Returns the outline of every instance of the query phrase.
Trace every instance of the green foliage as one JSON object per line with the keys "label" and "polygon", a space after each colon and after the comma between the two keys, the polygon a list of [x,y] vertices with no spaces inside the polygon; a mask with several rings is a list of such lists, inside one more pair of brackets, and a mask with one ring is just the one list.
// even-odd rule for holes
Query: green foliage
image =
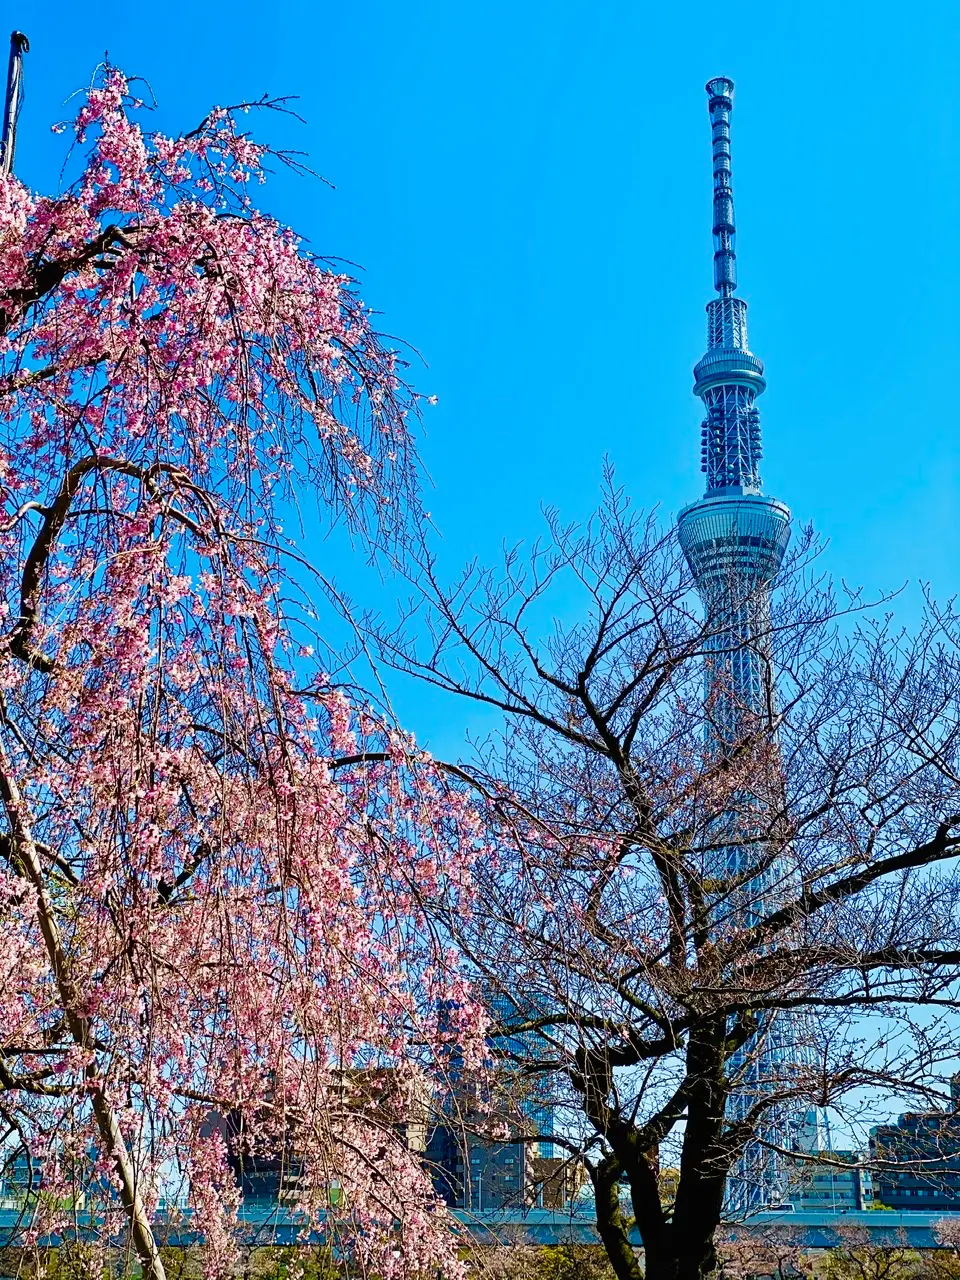
{"label": "green foliage", "polygon": [[254,1250],[243,1271],[243,1280],[343,1280],[344,1272],[336,1265],[328,1249],[317,1247],[273,1247]]}
{"label": "green foliage", "polygon": [[615,1280],[615,1275],[602,1246],[571,1243],[557,1245],[536,1247],[527,1245],[506,1246],[475,1255],[473,1262],[473,1272],[484,1280]]}
{"label": "green foliage", "polygon": [[[133,1257],[79,1243],[73,1243],[54,1249],[0,1249],[0,1277],[15,1277],[19,1280],[138,1280],[142,1272]],[[333,1261],[329,1250],[315,1246],[305,1247],[262,1247],[248,1250],[230,1280],[347,1280],[346,1272]],[[203,1259],[199,1249],[163,1247],[161,1253],[167,1280],[204,1280]]]}
{"label": "green foliage", "polygon": [[914,1280],[922,1275],[921,1256],[917,1251],[897,1247],[881,1248],[868,1243],[831,1249],[826,1256],[826,1264],[822,1271],[827,1280]]}
{"label": "green foliage", "polygon": [[614,1280],[614,1273],[602,1247],[578,1244],[562,1244],[557,1246],[548,1246],[540,1250],[541,1258],[536,1280],[609,1280]]}
{"label": "green foliage", "polygon": [[0,1255],[0,1273],[6,1276],[16,1276],[20,1280],[112,1280],[117,1273],[116,1256],[106,1255],[103,1249],[80,1242],[72,1242],[55,1249],[4,1249]]}
{"label": "green foliage", "polygon": [[[799,1244],[790,1250],[785,1242],[761,1236],[721,1248],[721,1276],[734,1280],[960,1280],[960,1251],[949,1248],[917,1250],[898,1245],[878,1246],[870,1243],[864,1230],[843,1230],[843,1244],[831,1249],[807,1253]],[[616,1280],[602,1246],[574,1243],[540,1247],[519,1243],[477,1250],[469,1255],[470,1273],[478,1280]],[[131,1261],[78,1243],[52,1250],[0,1250],[0,1276],[16,1276],[20,1280],[133,1280],[141,1274]],[[333,1259],[329,1250],[318,1247],[259,1247],[245,1254],[232,1280],[348,1280],[347,1274]],[[168,1280],[203,1280],[202,1258],[196,1249],[163,1249],[163,1259]]]}

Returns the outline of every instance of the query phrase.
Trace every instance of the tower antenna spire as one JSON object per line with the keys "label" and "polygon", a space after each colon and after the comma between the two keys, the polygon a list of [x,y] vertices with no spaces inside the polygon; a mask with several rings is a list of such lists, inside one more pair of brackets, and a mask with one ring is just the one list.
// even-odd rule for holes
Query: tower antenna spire
{"label": "tower antenna spire", "polygon": [[760,494],[759,461],[762,453],[759,414],[754,401],[764,391],[763,362],[748,349],[746,300],[736,296],[737,286],[734,201],[731,180],[730,117],[733,107],[734,83],[727,77],[717,77],[707,82],[712,135],[713,191],[714,285],[719,296],[707,304],[707,351],[695,368],[695,392],[703,401],[707,413],[702,425],[701,461],[708,493]]}
{"label": "tower antenna spire", "polygon": [[714,284],[721,297],[731,297],[736,291],[735,215],[731,181],[730,116],[733,106],[734,82],[726,77],[716,77],[706,83],[706,91],[710,94],[709,109],[711,119],[713,151],[713,184]]}
{"label": "tower antenna spire", "polygon": [[23,33],[15,30],[11,34],[2,135],[0,139],[0,171],[6,176],[13,172],[18,121],[23,99],[23,55],[29,51],[29,41]]}

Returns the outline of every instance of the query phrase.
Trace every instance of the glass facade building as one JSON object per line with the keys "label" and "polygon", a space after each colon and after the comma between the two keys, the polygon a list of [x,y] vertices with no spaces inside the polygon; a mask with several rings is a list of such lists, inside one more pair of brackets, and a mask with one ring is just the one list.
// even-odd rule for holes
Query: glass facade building
{"label": "glass facade building", "polygon": [[[453,1207],[475,1212],[492,1212],[528,1205],[542,1196],[541,1186],[566,1185],[557,1169],[553,1141],[555,1116],[548,1085],[531,1085],[513,1101],[519,1119],[515,1129],[523,1131],[525,1141],[491,1142],[473,1134],[470,1114],[462,1114],[461,1122],[439,1123],[429,1133],[425,1153],[437,1193]],[[520,1025],[536,1011],[536,1000],[521,1003],[503,992],[488,990],[484,995],[496,1032],[490,1036],[491,1050],[505,1055],[536,1056],[541,1043],[546,1050],[546,1043],[534,1032],[510,1032],[511,1025]],[[451,1099],[451,1103],[464,1109],[464,1099]]]}

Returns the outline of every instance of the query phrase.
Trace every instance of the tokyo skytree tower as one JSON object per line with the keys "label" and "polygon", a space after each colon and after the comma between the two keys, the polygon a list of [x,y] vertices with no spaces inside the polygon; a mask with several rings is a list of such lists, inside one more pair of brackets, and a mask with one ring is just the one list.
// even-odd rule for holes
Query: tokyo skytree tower
{"label": "tokyo skytree tower", "polygon": [[[790,533],[790,511],[783,503],[762,494],[759,470],[761,443],[757,398],[765,389],[762,362],[748,349],[746,301],[736,296],[735,218],[731,179],[729,120],[733,104],[733,81],[720,77],[707,82],[713,142],[714,283],[718,296],[707,305],[707,352],[694,368],[696,393],[707,410],[702,425],[702,468],[706,475],[705,495],[679,514],[678,536],[709,620],[706,690],[710,749],[720,754],[742,737],[749,725],[769,723],[772,694],[769,655],[769,590],[783,560]],[[712,854],[705,872],[710,879],[741,878],[738,891],[715,904],[716,929],[722,933],[724,921],[748,926],[774,906],[792,879],[786,858],[771,858],[761,843],[751,845],[742,820],[732,815],[717,824],[718,843],[726,826],[732,843]],[[728,1179],[728,1205],[743,1212],[786,1200],[788,1184],[787,1162],[766,1144],[795,1150],[802,1119],[777,1106],[766,1112],[757,1135]],[[788,1013],[769,1021],[731,1062],[727,1072],[740,1082],[728,1106],[729,1120],[743,1115],[789,1075],[797,1056],[797,1025]]]}

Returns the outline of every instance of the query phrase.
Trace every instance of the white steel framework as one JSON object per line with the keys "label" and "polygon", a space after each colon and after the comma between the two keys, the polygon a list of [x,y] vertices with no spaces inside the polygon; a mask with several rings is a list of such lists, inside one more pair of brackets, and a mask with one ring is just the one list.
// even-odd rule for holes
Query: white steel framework
{"label": "white steel framework", "polygon": [[[769,633],[769,589],[781,566],[790,534],[790,512],[784,504],[762,494],[759,467],[761,452],[760,416],[755,401],[765,388],[762,363],[748,348],[746,302],[736,296],[735,219],[731,178],[729,121],[733,103],[733,82],[719,77],[707,83],[713,140],[713,179],[714,285],[719,296],[707,305],[707,352],[695,367],[695,392],[704,402],[701,460],[706,477],[706,495],[680,513],[677,532],[710,622],[706,682],[710,751],[729,750],[751,725],[769,720],[775,708]],[[775,907],[793,881],[793,873],[784,858],[773,856],[743,819],[757,800],[748,796],[736,798],[735,811],[717,824],[721,840],[728,832],[731,843],[712,856],[707,876],[740,882],[737,890],[714,902],[714,925],[719,933],[733,921],[747,926]],[[727,1183],[730,1209],[746,1213],[788,1199],[788,1162],[773,1149],[799,1149],[809,1118],[777,1104],[764,1112],[756,1134]],[[759,1032],[727,1066],[733,1089],[727,1115],[730,1122],[742,1118],[793,1076],[800,1055],[798,1023],[787,1013],[762,1023]]]}

